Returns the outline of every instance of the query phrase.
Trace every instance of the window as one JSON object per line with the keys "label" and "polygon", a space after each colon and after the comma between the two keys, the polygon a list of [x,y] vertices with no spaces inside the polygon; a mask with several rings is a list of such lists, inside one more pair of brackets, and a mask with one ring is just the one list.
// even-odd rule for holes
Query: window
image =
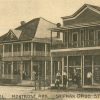
{"label": "window", "polygon": [[94,30],[92,29],[93,30],[89,30],[89,40],[94,40]]}
{"label": "window", "polygon": [[5,52],[12,52],[12,45],[10,44],[5,44],[4,47]]}
{"label": "window", "polygon": [[100,40],[100,31],[98,31],[98,40]]}
{"label": "window", "polygon": [[73,33],[73,40],[74,42],[78,40],[77,33]]}
{"label": "window", "polygon": [[21,45],[16,43],[16,44],[13,45],[13,52],[17,52],[20,51],[21,47]]}
{"label": "window", "polygon": [[23,46],[24,51],[30,51],[31,49],[31,43],[30,42],[28,43],[24,43]]}

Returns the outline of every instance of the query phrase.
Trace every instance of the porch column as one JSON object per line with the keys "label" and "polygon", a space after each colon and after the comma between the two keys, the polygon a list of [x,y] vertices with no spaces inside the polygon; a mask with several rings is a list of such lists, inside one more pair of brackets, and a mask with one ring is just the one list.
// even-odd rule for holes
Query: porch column
{"label": "porch column", "polygon": [[60,62],[58,60],[58,70],[60,70]]}
{"label": "porch column", "polygon": [[[69,56],[67,56],[67,79],[69,79],[68,72],[68,65],[69,67],[68,60]],[[67,87],[68,85],[68,80],[67,82]]]}
{"label": "porch column", "polygon": [[11,79],[13,79],[13,60],[11,63]]}
{"label": "porch column", "polygon": [[92,86],[94,82],[93,78],[95,76],[93,75],[94,73],[94,56],[92,56]]}
{"label": "porch column", "polygon": [[12,58],[13,56],[13,42],[12,44]]}
{"label": "porch column", "polygon": [[53,71],[53,58],[51,56],[51,86],[53,82],[52,83]]}
{"label": "porch column", "polygon": [[52,48],[52,30],[51,32],[51,50]]}
{"label": "porch column", "polygon": [[83,87],[84,85],[84,55],[82,56],[83,60]]}
{"label": "porch column", "polygon": [[45,56],[47,56],[47,44],[45,42]]}
{"label": "porch column", "polygon": [[4,77],[4,63],[3,61],[2,66],[3,67],[2,70],[3,70],[2,77]]}
{"label": "porch column", "polygon": [[[64,66],[64,56],[62,59],[62,76],[63,76]],[[62,85],[63,83],[63,77],[62,78]]]}
{"label": "porch column", "polygon": [[36,55],[36,45],[37,44],[33,43],[34,47],[33,48],[33,55],[37,56]]}
{"label": "porch column", "polygon": [[47,62],[45,60],[45,81],[46,79],[46,70]]}
{"label": "porch column", "polygon": [[21,56],[23,56],[23,43],[21,43]]}
{"label": "porch column", "polygon": [[33,42],[31,42],[31,56],[33,56]]}
{"label": "porch column", "polygon": [[21,61],[20,66],[20,68],[21,80],[23,79],[23,61]]}
{"label": "porch column", "polygon": [[4,47],[4,43],[3,46],[3,58],[4,56],[4,50],[5,52]]}
{"label": "porch column", "polygon": [[32,77],[33,67],[33,62],[31,58],[31,79],[32,81]]}
{"label": "porch column", "polygon": [[83,75],[82,71],[83,67],[82,68],[83,64],[83,57],[81,55],[81,85],[83,81],[82,77]]}

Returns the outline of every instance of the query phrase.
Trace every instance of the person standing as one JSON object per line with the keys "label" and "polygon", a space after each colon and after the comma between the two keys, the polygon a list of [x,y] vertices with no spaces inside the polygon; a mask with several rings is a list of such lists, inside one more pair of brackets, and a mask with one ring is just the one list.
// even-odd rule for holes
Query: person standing
{"label": "person standing", "polygon": [[59,88],[60,82],[61,80],[61,76],[60,71],[57,71],[55,82],[55,87]]}
{"label": "person standing", "polygon": [[63,73],[63,89],[66,89],[67,79],[67,74],[65,70]]}
{"label": "person standing", "polygon": [[87,79],[88,85],[91,85],[92,83],[92,74],[93,73],[89,72],[87,74]]}

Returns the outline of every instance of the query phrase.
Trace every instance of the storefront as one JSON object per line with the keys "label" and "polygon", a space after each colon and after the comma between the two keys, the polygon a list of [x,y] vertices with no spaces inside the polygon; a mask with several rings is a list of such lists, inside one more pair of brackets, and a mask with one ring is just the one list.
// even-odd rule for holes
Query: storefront
{"label": "storefront", "polygon": [[[54,71],[54,66],[53,66],[54,64],[52,63],[56,63],[53,60],[53,58],[57,58],[57,56],[59,56],[61,64],[60,63],[61,69],[60,67],[61,76],[64,70],[65,69],[66,69],[68,82],[67,81],[67,86],[71,87],[72,86],[76,84],[72,81],[74,81],[74,77],[75,73],[78,73],[80,76],[80,83],[82,87],[95,86],[96,86],[100,85],[100,60],[99,62],[100,58],[99,50],[87,50],[89,51],[85,50],[87,51],[79,51],[79,54],[78,51],[73,52],[72,50],[72,54],[70,50],[70,52],[65,51],[67,52],[53,52],[52,50],[51,54],[53,55],[52,57],[51,68],[52,74]],[[53,75],[51,75],[51,79],[54,80]],[[54,81],[51,81],[52,84],[54,84]],[[56,67],[58,66],[60,65],[56,65]],[[56,54],[59,53],[59,55]],[[63,79],[62,82],[63,84]],[[57,72],[56,70],[55,72]]]}

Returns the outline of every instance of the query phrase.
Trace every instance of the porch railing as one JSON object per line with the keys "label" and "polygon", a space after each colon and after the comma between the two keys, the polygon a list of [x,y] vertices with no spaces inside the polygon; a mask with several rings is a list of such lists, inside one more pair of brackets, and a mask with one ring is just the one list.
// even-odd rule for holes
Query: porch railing
{"label": "porch railing", "polygon": [[31,51],[23,51],[23,56],[27,56],[31,55]]}
{"label": "porch railing", "polygon": [[61,44],[56,44],[52,46],[52,49],[58,49],[69,48],[73,48],[86,47],[91,47],[100,46],[100,40],[87,40],[83,41],[78,41],[74,42],[76,41],[65,42]]}
{"label": "porch railing", "polygon": [[5,52],[4,55],[4,57],[7,57],[12,56],[12,52]]}
{"label": "porch railing", "polygon": [[45,56],[45,52],[43,51],[37,51],[32,55],[37,56]]}
{"label": "porch railing", "polygon": [[21,56],[21,52],[13,52],[13,56]]}

